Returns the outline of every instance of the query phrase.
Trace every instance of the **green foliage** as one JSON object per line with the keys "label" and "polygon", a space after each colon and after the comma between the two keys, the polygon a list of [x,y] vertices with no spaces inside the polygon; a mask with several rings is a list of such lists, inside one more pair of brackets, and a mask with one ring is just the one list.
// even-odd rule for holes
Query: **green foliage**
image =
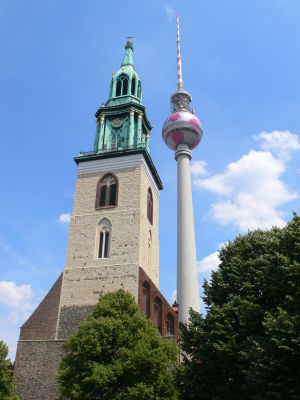
{"label": "green foliage", "polygon": [[161,338],[159,332],[153,325],[140,311],[133,297],[122,289],[118,291],[100,296],[99,302],[95,309],[79,327],[77,334],[68,338],[65,346],[66,354],[61,363],[58,376],[61,394],[61,399],[82,400],[92,399],[129,400],[149,400],[176,399],[177,395],[173,380],[173,372],[176,365],[177,349],[175,344]]}
{"label": "green foliage", "polygon": [[182,346],[186,356],[178,375],[178,381],[181,399],[218,400],[247,400],[300,399],[300,217],[294,215],[293,219],[284,229],[274,228],[268,231],[258,230],[236,238],[234,242],[227,244],[220,252],[221,263],[219,269],[212,273],[211,281],[204,284],[204,301],[207,306],[207,313],[205,317],[191,311],[189,327],[182,330]]}
{"label": "green foliage", "polygon": [[17,400],[17,396],[15,394],[14,388],[12,380],[13,374],[13,369],[10,360],[7,358],[8,354],[8,348],[3,341],[0,341],[0,400]]}

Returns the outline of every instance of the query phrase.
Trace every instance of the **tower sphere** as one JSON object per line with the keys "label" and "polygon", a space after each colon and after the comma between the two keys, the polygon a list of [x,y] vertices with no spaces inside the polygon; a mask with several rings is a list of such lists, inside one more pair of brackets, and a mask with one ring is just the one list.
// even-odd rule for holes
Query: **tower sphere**
{"label": "tower sphere", "polygon": [[162,136],[165,142],[170,149],[175,150],[179,144],[184,143],[188,145],[190,149],[194,149],[199,143],[202,137],[202,130],[200,122],[198,118],[193,114],[189,112],[185,111],[178,111],[171,114],[165,122],[162,129]]}

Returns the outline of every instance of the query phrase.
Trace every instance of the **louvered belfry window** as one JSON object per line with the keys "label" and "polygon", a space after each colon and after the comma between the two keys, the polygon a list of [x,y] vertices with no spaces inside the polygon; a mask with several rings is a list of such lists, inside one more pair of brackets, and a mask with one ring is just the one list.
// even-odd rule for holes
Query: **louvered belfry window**
{"label": "louvered belfry window", "polygon": [[111,174],[107,174],[99,181],[97,186],[96,203],[96,208],[100,208],[111,207],[117,206],[118,186],[118,182],[117,178],[113,175]]}

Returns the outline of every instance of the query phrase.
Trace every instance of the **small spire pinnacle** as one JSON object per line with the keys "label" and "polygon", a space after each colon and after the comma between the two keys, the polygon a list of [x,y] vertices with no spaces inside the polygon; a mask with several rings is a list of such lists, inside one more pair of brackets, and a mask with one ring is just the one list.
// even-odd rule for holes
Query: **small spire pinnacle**
{"label": "small spire pinnacle", "polygon": [[121,66],[132,65],[134,68],[133,55],[133,36],[129,36],[128,35],[127,40],[125,47],[125,53],[122,64]]}
{"label": "small spire pinnacle", "polygon": [[182,66],[180,48],[180,39],[179,22],[179,18],[177,14],[176,18],[177,26],[177,59],[178,77],[178,81],[177,85],[179,90],[183,89],[182,70]]}

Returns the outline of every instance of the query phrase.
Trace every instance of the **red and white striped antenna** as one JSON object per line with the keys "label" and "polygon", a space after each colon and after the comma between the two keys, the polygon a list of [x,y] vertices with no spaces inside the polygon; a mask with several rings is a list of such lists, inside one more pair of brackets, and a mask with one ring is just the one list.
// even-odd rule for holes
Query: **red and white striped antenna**
{"label": "red and white striped antenna", "polygon": [[177,85],[179,90],[183,89],[182,70],[182,66],[180,48],[180,39],[179,22],[179,18],[177,14],[176,18],[177,26],[177,59],[178,77],[178,81]]}

